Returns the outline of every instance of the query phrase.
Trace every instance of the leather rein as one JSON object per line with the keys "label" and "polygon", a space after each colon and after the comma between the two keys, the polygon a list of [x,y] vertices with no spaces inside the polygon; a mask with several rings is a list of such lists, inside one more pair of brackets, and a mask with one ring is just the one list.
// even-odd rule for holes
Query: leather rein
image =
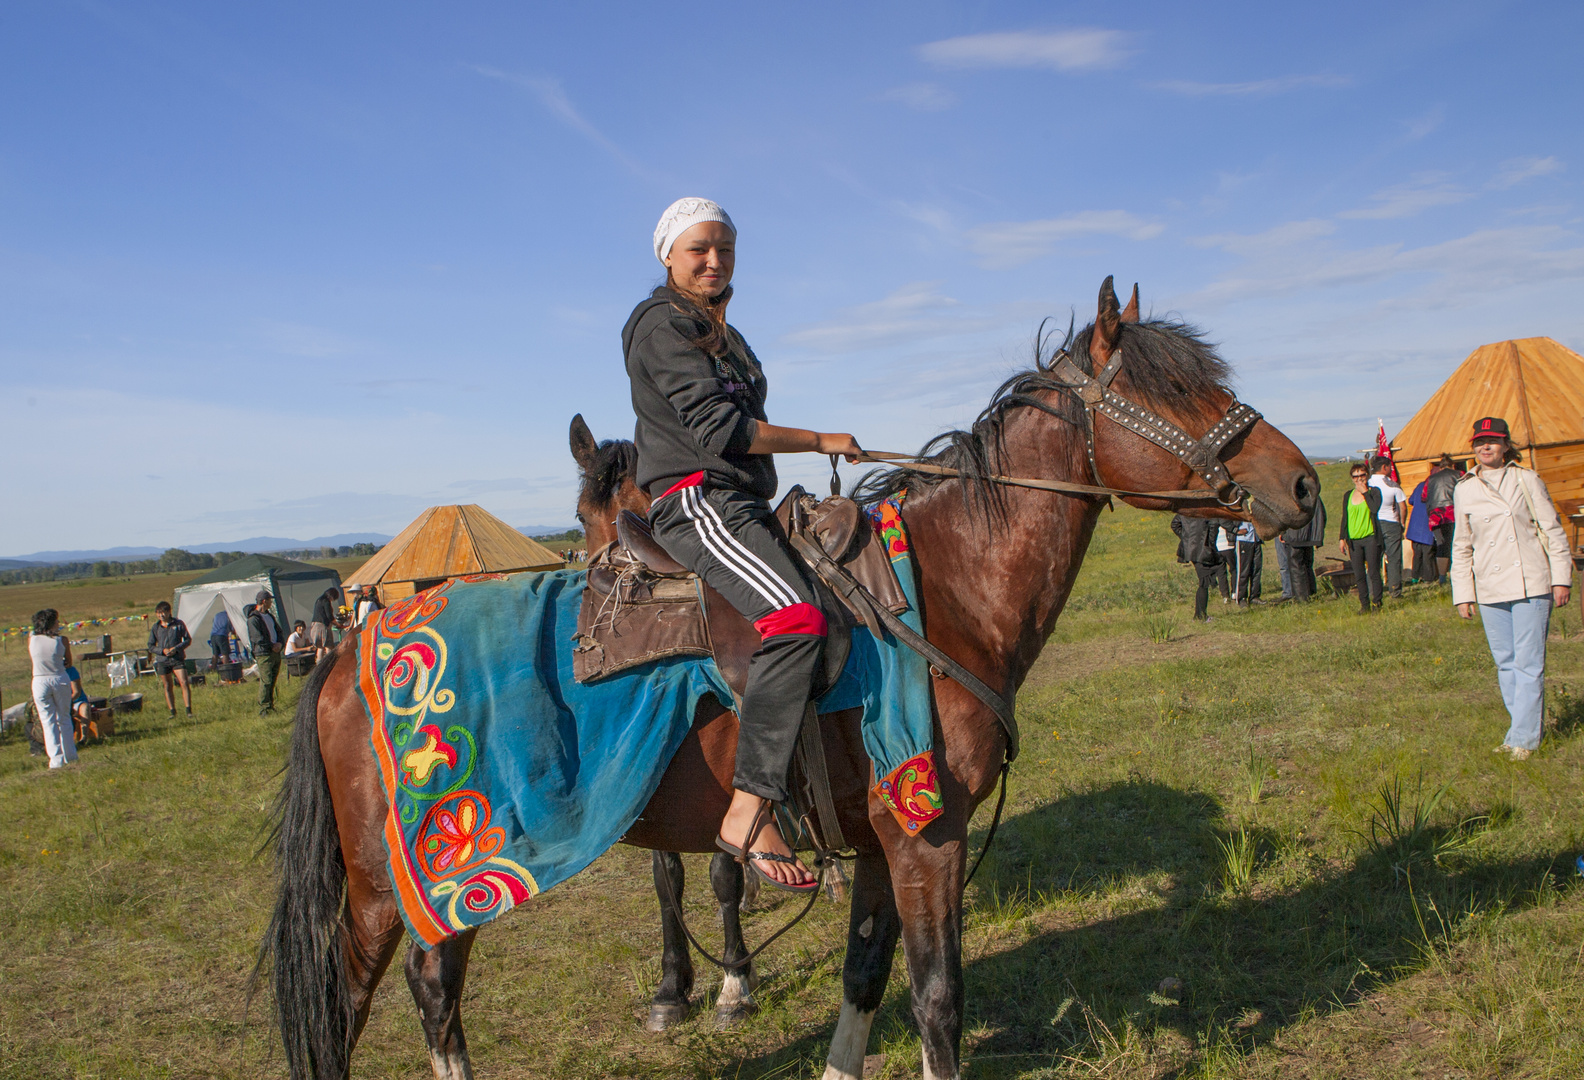
{"label": "leather rein", "polygon": [[[1171,421],[1115,392],[1110,384],[1122,366],[1122,350],[1116,350],[1100,373],[1092,376],[1082,370],[1064,348],[1047,370],[1063,380],[1063,385],[1084,407],[1084,429],[1087,457],[1094,484],[990,474],[977,479],[998,484],[1095,497],[1149,498],[1168,502],[1180,507],[1206,505],[1238,509],[1251,497],[1234,479],[1221,458],[1231,441],[1251,428],[1263,416],[1249,405],[1234,400],[1224,415],[1201,437],[1196,438]],[[1107,486],[1101,476],[1095,450],[1095,424],[1099,414],[1172,453],[1208,485],[1208,489],[1185,489],[1154,491],[1135,491]],[[963,472],[910,455],[868,450],[859,459],[881,463],[904,463],[907,470],[949,478],[963,478]]]}

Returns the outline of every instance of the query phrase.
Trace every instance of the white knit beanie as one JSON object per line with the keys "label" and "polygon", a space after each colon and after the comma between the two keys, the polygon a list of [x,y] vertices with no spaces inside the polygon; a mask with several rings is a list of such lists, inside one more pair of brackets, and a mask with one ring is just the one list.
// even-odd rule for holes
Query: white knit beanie
{"label": "white knit beanie", "polygon": [[713,200],[695,197],[686,197],[677,200],[666,209],[656,227],[653,238],[656,257],[663,263],[677,237],[693,225],[703,222],[719,222],[725,225],[735,238],[737,230],[729,215]]}

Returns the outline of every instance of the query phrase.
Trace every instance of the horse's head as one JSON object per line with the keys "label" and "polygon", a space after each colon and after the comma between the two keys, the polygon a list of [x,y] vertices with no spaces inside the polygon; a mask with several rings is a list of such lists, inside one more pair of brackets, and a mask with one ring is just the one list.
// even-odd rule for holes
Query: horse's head
{"label": "horse's head", "polygon": [[580,471],[580,484],[577,507],[577,519],[585,532],[585,547],[590,554],[616,538],[615,520],[620,510],[629,509],[643,516],[647,515],[651,498],[636,485],[637,454],[635,445],[630,440],[608,440],[597,443],[582,416],[574,415],[570,428],[570,449]]}
{"label": "horse's head", "polygon": [[[1125,310],[1121,307],[1109,276],[1101,287],[1096,322],[1074,337],[1070,347],[1076,361],[1086,353],[1097,377],[1119,358],[1110,386],[1118,395],[1172,423],[1195,439],[1204,439],[1237,402],[1227,385],[1230,369],[1192,327],[1173,320],[1140,321],[1137,285]],[[1232,506],[1184,509],[1187,516],[1251,519],[1263,538],[1308,523],[1317,503],[1319,487],[1315,470],[1296,446],[1276,428],[1260,418],[1231,438],[1219,455],[1234,485],[1221,493]],[[1094,458],[1103,484],[1132,491],[1159,491],[1212,487],[1187,461],[1101,412],[1095,417]],[[1169,509],[1171,504],[1162,500],[1129,498],[1128,503],[1148,509]],[[1238,487],[1249,497],[1237,506]]]}

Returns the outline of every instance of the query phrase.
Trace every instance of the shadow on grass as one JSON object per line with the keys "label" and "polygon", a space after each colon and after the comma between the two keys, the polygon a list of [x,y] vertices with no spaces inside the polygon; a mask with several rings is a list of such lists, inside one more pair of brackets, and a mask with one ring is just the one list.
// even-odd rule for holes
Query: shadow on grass
{"label": "shadow on grass", "polygon": [[[1001,1077],[1078,1060],[1083,1071],[1154,1047],[1158,1076],[1182,1076],[1205,1051],[1237,1056],[1252,1051],[1304,1016],[1337,1008],[1438,961],[1477,918],[1530,906],[1556,884],[1555,863],[1544,856],[1496,862],[1477,857],[1477,833],[1502,823],[1500,812],[1418,827],[1359,844],[1362,853],[1346,866],[1311,859],[1299,886],[1283,890],[1243,890],[1227,888],[1220,808],[1214,798],[1152,782],[1132,781],[1074,794],[1006,821],[968,909],[968,926],[1001,928],[1012,944],[966,964],[966,1031],[983,1033],[964,1056],[976,1078]],[[775,1052],[736,1060],[724,1054],[708,1068],[741,1077],[800,1075],[824,1058],[835,1017],[818,1031]],[[893,1038],[913,1024],[906,992],[889,995],[876,1022],[876,1039]],[[1261,864],[1279,852],[1279,838],[1257,835]],[[1166,978],[1181,980],[1176,1000],[1159,994]],[[1304,858],[1290,846],[1280,857]]]}

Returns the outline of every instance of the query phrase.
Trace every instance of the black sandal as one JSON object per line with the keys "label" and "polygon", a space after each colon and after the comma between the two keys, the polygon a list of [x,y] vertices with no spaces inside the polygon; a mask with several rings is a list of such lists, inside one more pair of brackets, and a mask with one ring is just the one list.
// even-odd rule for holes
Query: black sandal
{"label": "black sandal", "polygon": [[[729,844],[717,833],[717,847],[736,858],[744,867],[757,875],[763,883],[781,890],[804,895],[817,890],[819,886],[818,876],[804,885],[796,885],[780,881],[768,874],[755,863],[760,862],[775,862],[791,865],[801,865],[801,861],[795,856],[789,856],[767,851],[747,851]],[[750,844],[763,828],[762,821],[770,804],[766,802],[751,826],[746,842]]]}

